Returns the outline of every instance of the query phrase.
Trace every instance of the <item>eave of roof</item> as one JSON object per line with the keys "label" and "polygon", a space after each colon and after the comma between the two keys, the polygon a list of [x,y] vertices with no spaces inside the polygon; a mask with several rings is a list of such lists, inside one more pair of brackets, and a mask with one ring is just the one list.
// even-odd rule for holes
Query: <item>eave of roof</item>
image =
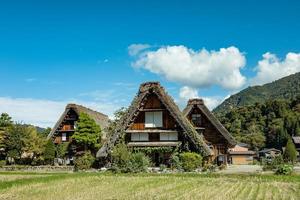
{"label": "eave of roof", "polygon": [[207,145],[204,141],[202,136],[199,135],[191,123],[187,119],[180,111],[177,105],[175,104],[173,99],[167,93],[161,85],[157,82],[148,82],[141,85],[138,93],[132,102],[129,108],[127,113],[119,123],[117,126],[117,129],[115,133],[102,147],[97,153],[97,157],[105,157],[111,149],[115,144],[120,136],[120,134],[124,133],[137,116],[141,109],[140,110],[141,103],[144,99],[148,95],[153,93],[157,95],[157,96],[164,105],[171,115],[178,123],[184,131],[186,136],[195,147],[201,149],[202,153],[207,156],[207,155],[211,155],[211,151]]}
{"label": "eave of roof", "polygon": [[221,134],[228,142],[232,147],[236,145],[237,144],[235,140],[232,136],[227,130],[215,116],[209,110],[205,105],[202,99],[190,99],[187,106],[186,107],[183,111],[184,116],[187,117],[190,113],[195,105],[196,106],[197,106],[200,110],[207,118],[213,125]]}
{"label": "eave of roof", "polygon": [[68,104],[59,119],[51,130],[51,131],[48,136],[48,138],[50,138],[54,136],[58,128],[63,121],[65,117],[70,110],[74,110],[79,116],[81,114],[79,113],[84,113],[88,114],[91,118],[95,120],[95,121],[101,128],[103,131],[108,125],[109,119],[107,115],[104,114],[90,109],[81,105],[73,104]]}

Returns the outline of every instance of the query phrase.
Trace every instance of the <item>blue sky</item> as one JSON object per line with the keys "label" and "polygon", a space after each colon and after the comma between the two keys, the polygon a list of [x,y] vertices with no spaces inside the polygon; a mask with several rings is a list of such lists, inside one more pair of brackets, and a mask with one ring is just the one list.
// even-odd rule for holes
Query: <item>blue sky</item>
{"label": "blue sky", "polygon": [[0,112],[8,112],[16,120],[43,126],[52,126],[67,102],[80,103],[112,116],[113,111],[122,106],[128,106],[141,82],[157,80],[161,82],[182,108],[187,98],[199,96],[205,99],[210,108],[214,107],[226,97],[250,85],[263,84],[293,73],[300,71],[300,1],[170,1],[33,1],[9,1],[0,3]]}

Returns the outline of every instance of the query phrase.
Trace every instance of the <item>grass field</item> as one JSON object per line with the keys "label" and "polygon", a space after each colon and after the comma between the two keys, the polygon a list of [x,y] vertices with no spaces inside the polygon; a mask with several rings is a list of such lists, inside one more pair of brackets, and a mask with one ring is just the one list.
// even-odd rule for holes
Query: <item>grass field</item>
{"label": "grass field", "polygon": [[300,199],[300,176],[290,176],[286,177],[282,176],[264,175],[201,175],[197,174],[171,175],[139,174],[135,175],[123,174],[116,175],[112,174],[92,173],[73,173],[69,174],[55,173],[18,173],[2,172],[0,175],[0,199],[3,200],[51,200],[57,199],[61,200],[98,199],[191,199],[288,199]]}

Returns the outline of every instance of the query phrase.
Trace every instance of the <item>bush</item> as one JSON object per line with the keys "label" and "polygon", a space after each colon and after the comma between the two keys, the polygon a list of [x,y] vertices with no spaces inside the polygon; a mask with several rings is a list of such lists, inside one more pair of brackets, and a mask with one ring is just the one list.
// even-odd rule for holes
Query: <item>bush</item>
{"label": "bush", "polygon": [[264,171],[271,170],[276,170],[278,166],[282,165],[283,163],[284,165],[284,161],[282,156],[281,155],[277,155],[279,156],[274,157],[271,162],[269,162],[263,161],[263,169]]}
{"label": "bush", "polygon": [[293,167],[292,165],[284,164],[279,166],[278,166],[276,170],[276,174],[281,175],[290,175],[293,171]]}
{"label": "bush", "polygon": [[112,170],[116,172],[128,172],[129,170],[128,168],[130,167],[129,164],[131,156],[131,152],[130,152],[125,144],[121,143],[119,144],[117,144],[114,148],[111,155],[112,157]]}
{"label": "bush", "polygon": [[139,153],[135,153],[131,154],[129,165],[130,165],[128,169],[129,169],[129,172],[137,173],[138,172],[146,172],[148,167],[149,167],[150,163],[150,159],[141,152],[137,152]]}
{"label": "bush", "polygon": [[131,172],[135,173],[140,172],[146,172],[148,167],[150,166],[150,159],[141,152],[133,153],[129,151],[126,145],[121,143],[121,144],[116,145],[112,152],[112,167],[111,169],[115,172],[121,172],[126,173]]}
{"label": "bush", "polygon": [[182,169],[182,164],[179,157],[178,153],[173,153],[175,154],[172,154],[170,159],[171,169],[183,170]]}
{"label": "bush", "polygon": [[163,172],[167,170],[167,166],[163,164],[160,164],[159,169],[162,173]]}
{"label": "bush", "polygon": [[82,156],[76,158],[75,161],[75,166],[74,166],[76,170],[86,170],[91,168],[95,160],[94,156],[92,155],[90,151],[85,152]]}
{"label": "bush", "polygon": [[190,152],[187,152],[180,154],[180,160],[182,164],[182,167],[184,171],[192,171],[196,169],[200,166],[201,166],[202,162],[202,158],[199,154]]}
{"label": "bush", "polygon": [[2,167],[6,165],[6,160],[0,160],[0,167]]}
{"label": "bush", "polygon": [[203,172],[215,172],[217,168],[217,166],[213,164],[205,164],[202,169]]}
{"label": "bush", "polygon": [[54,144],[51,139],[49,139],[46,144],[45,147],[45,149],[43,153],[44,157],[43,155],[45,163],[46,164],[50,164],[52,165],[54,161],[55,156],[56,148]]}
{"label": "bush", "polygon": [[58,158],[64,159],[68,151],[69,146],[69,142],[65,142],[65,143],[58,144],[56,147],[56,153]]}

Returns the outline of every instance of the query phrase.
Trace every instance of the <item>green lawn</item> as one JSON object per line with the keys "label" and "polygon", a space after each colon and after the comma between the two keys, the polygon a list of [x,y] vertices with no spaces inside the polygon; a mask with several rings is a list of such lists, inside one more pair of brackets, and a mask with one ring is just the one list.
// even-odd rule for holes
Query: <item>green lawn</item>
{"label": "green lawn", "polygon": [[0,175],[0,200],[24,200],[28,199],[33,200],[44,200],[57,199],[62,200],[66,199],[70,200],[89,199],[182,199],[300,199],[300,176],[294,176],[254,175],[210,175],[188,174],[167,175],[145,174],[121,174],[117,175],[106,173],[73,173],[69,174],[57,173],[16,173],[2,172]]}

